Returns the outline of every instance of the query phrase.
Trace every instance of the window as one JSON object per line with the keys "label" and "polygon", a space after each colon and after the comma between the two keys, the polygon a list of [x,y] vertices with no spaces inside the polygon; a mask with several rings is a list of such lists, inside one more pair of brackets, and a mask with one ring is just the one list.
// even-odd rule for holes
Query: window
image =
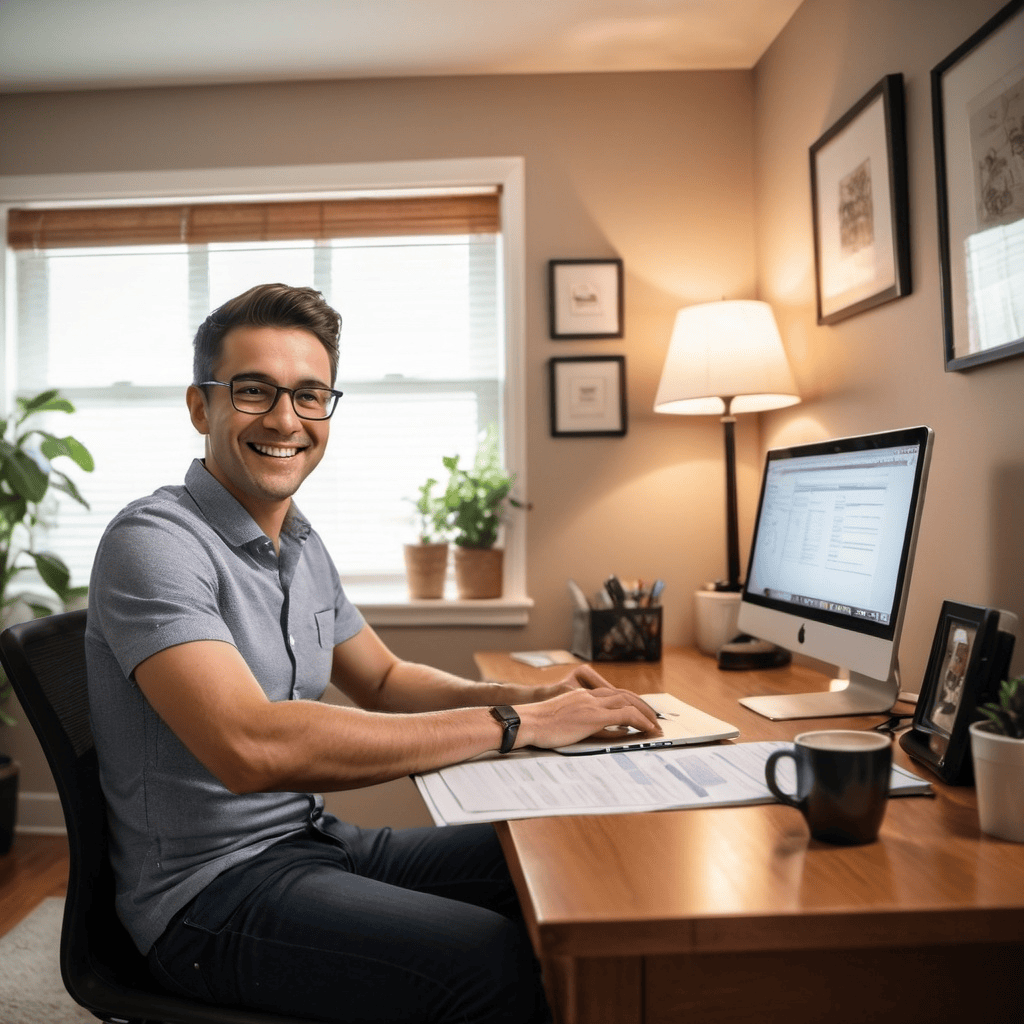
{"label": "window", "polygon": [[[334,415],[329,452],[296,498],[326,541],[349,592],[377,623],[414,621],[394,597],[404,595],[403,543],[413,538],[411,501],[423,479],[443,475],[441,455],[471,457],[480,431],[494,421],[506,432],[507,465],[522,476],[521,460],[515,460],[516,404],[507,377],[516,353],[509,351],[507,240],[501,224],[500,181],[427,195],[404,192],[388,196],[213,202],[11,207],[7,233],[13,252],[16,340],[16,391],[24,395],[57,386],[78,407],[73,422],[51,424],[80,438],[96,456],[97,470],[76,481],[92,506],[89,513],[67,500],[55,510],[61,532],[52,547],[70,564],[74,584],[86,583],[96,544],[106,523],[128,500],[182,479],[189,460],[203,451],[184,410],[183,391],[191,376],[191,337],[210,309],[258,282],[271,280],[316,286],[343,316],[338,386],[346,393]],[[521,526],[509,536],[510,573],[506,588],[517,618],[485,621],[523,621]]]}

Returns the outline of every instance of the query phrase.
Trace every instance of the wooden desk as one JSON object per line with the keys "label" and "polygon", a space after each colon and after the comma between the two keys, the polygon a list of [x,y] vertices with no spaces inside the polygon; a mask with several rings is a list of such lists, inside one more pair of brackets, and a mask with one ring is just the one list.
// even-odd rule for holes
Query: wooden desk
{"label": "wooden desk", "polygon": [[[969,1022],[1018,1020],[1024,1003],[1024,847],[980,834],[974,788],[948,787],[895,746],[895,761],[932,781],[937,796],[892,799],[877,843],[845,849],[811,840],[800,813],[782,805],[520,820],[497,825],[540,959],[559,1024],[741,1022]],[[690,650],[669,649],[660,663],[598,665],[608,680],[638,692],[669,692],[739,727],[741,741],[787,738],[815,728],[868,728],[884,716],[772,723],[736,703],[739,697],[761,693],[790,693],[825,688],[823,676],[803,667],[746,673],[720,672],[714,661]],[[565,669],[530,670],[500,653],[476,655],[483,677],[532,681],[559,676]]]}

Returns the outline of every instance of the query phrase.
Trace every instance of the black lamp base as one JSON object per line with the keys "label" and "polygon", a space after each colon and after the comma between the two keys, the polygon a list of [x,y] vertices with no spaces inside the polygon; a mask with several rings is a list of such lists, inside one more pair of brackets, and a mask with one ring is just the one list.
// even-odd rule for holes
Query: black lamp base
{"label": "black lamp base", "polygon": [[720,648],[718,655],[718,669],[737,671],[785,667],[791,662],[791,652],[769,642],[743,634]]}

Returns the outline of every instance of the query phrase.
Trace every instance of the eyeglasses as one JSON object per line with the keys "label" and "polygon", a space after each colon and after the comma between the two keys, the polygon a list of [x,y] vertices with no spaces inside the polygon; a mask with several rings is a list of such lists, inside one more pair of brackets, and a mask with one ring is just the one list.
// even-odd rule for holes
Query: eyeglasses
{"label": "eyeglasses", "polygon": [[239,378],[228,382],[211,380],[200,383],[199,387],[212,386],[228,387],[232,404],[237,411],[252,415],[266,414],[275,407],[282,393],[288,393],[297,417],[308,420],[325,420],[331,417],[343,392],[333,389],[311,386],[291,389],[255,379]]}

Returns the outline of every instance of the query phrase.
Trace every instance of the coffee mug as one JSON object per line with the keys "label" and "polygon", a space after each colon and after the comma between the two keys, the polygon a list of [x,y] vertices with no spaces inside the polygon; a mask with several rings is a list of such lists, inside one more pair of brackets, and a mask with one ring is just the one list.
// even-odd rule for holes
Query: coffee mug
{"label": "coffee mug", "polygon": [[[848,730],[826,730],[800,734],[794,739],[794,748],[775,751],[768,758],[765,767],[766,782],[773,795],[782,802],[801,811],[814,838],[833,843],[851,845],[868,843],[876,839],[886,809],[891,774],[892,752],[890,738],[875,732]],[[792,758],[796,768],[796,794],[781,791],[776,779],[776,765],[783,758]]]}

